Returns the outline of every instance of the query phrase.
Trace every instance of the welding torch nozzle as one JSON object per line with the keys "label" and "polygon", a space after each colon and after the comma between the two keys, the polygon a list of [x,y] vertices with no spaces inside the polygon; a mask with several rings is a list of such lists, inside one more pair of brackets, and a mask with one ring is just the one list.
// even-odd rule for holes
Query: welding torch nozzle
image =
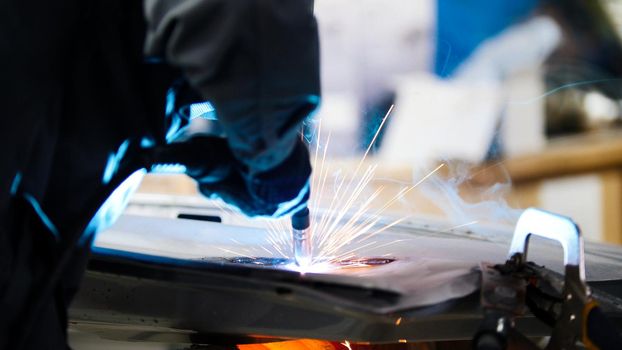
{"label": "welding torch nozzle", "polygon": [[293,246],[294,259],[297,266],[306,266],[310,264],[312,256],[311,243],[309,235],[310,219],[310,215],[308,207],[305,207],[293,215],[291,220],[292,224]]}

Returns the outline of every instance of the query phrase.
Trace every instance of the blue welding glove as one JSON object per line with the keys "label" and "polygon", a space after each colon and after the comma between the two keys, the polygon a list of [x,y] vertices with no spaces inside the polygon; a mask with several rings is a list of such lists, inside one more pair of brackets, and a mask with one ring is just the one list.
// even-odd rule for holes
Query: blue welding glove
{"label": "blue welding glove", "polygon": [[[246,215],[278,217],[289,213],[304,205],[309,195],[308,180],[311,170],[308,151],[298,135],[302,122],[318,107],[320,92],[319,41],[316,21],[313,12],[313,0],[252,0],[246,1],[212,0],[144,0],[147,29],[144,52],[147,56],[161,58],[169,64],[180,69],[190,85],[206,100],[212,104],[223,132],[226,136],[231,156],[229,172],[219,180],[214,176],[203,178],[198,174],[189,174],[198,180],[200,191],[208,197],[218,197],[237,207]],[[212,151],[205,155],[205,170],[209,165]]]}
{"label": "blue welding glove", "polygon": [[183,165],[188,175],[197,181],[200,192],[210,198],[219,198],[238,209],[249,217],[260,216],[279,217],[297,210],[305,205],[309,197],[309,178],[311,169],[307,147],[300,138],[296,138],[291,152],[284,155],[284,160],[272,169],[260,172],[252,173],[247,166],[235,156],[230,147],[228,139],[214,136],[196,135],[188,140],[141,150],[141,165],[154,171],[166,171],[170,165]]}
{"label": "blue welding glove", "polygon": [[278,217],[292,213],[306,205],[309,197],[309,179],[311,172],[311,168],[308,149],[302,140],[298,139],[293,149],[283,162],[271,169],[260,173],[251,174],[247,167],[233,157],[231,159],[231,165],[226,175],[219,178],[212,176],[202,177],[200,169],[190,169],[188,174],[198,180],[200,192],[208,198],[219,198],[238,209],[247,216],[254,217],[260,216],[267,217]]}

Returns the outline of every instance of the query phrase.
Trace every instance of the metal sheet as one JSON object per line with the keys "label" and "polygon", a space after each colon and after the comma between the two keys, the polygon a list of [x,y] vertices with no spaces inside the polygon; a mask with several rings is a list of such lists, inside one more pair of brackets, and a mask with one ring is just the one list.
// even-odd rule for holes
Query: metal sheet
{"label": "metal sheet", "polygon": [[[477,294],[470,293],[477,288],[477,276],[471,269],[482,260],[503,262],[509,245],[509,233],[491,231],[486,233],[442,232],[421,226],[402,226],[383,233],[382,242],[401,240],[401,244],[392,247],[380,244],[359,253],[364,256],[393,255],[398,262],[375,268],[342,271],[338,273],[300,273],[295,271],[226,264],[219,258],[228,254],[216,247],[260,246],[265,243],[265,230],[202,222],[125,216],[112,228],[97,238],[95,251],[80,292],[70,311],[73,327],[113,339],[174,342],[212,343],[241,336],[303,337],[376,342],[395,342],[400,339],[419,340],[469,339],[477,328],[480,318]],[[616,247],[587,245],[588,280],[609,280],[613,290],[620,287],[621,250]],[[544,335],[547,328],[531,316],[518,320],[518,328],[530,335]],[[562,258],[554,255],[545,243],[530,250],[530,259],[556,262]]]}

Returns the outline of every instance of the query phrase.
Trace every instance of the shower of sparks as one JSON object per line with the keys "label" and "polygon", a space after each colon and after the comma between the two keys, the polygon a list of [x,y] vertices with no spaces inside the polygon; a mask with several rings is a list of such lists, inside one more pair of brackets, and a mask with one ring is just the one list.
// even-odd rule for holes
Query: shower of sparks
{"label": "shower of sparks", "polygon": [[[335,176],[334,189],[328,189],[329,169],[326,163],[327,153],[331,140],[330,132],[323,140],[321,119],[316,130],[313,160],[315,173],[311,181],[312,194],[309,206],[311,214],[311,224],[309,235],[312,245],[312,258],[311,265],[324,265],[328,262],[336,263],[340,261],[355,259],[362,250],[387,246],[399,242],[391,242],[382,245],[373,238],[378,234],[406,220],[408,216],[399,218],[389,223],[383,221],[383,214],[393,205],[442,168],[444,164],[440,165],[414,184],[406,186],[384,203],[376,205],[386,187],[380,186],[369,195],[365,192],[374,178],[378,164],[365,164],[368,156],[381,131],[393,109],[392,105],[383,118],[370,143],[350,176]],[[268,240],[273,249],[283,256],[291,256],[291,225],[288,219],[268,222]],[[327,208],[320,206],[325,196],[329,196]]]}
{"label": "shower of sparks", "polygon": [[350,342],[347,340],[346,339],[343,343],[339,343],[342,345],[347,348],[347,349],[352,350],[352,348]]}
{"label": "shower of sparks", "polygon": [[[292,264],[285,267],[303,272],[323,272],[339,266],[339,261],[355,261],[363,250],[377,249],[404,241],[398,240],[382,244],[374,239],[375,236],[407,220],[410,216],[405,216],[388,223],[383,220],[386,211],[442,168],[444,164],[438,166],[415,183],[406,185],[386,202],[377,204],[386,188],[380,185],[370,194],[366,191],[372,183],[378,164],[366,162],[371,150],[394,107],[393,104],[383,118],[377,130],[353,172],[349,176],[334,174],[334,181],[329,181],[330,171],[326,161],[331,139],[330,131],[323,140],[321,119],[317,124],[313,157],[314,175],[311,180],[311,199],[309,205],[311,216],[311,225],[308,238],[312,241],[312,258],[310,266],[301,268]],[[266,220],[267,232],[266,245],[256,246],[244,246],[231,239],[237,249],[219,248],[225,253],[252,259],[262,256],[293,257],[290,217],[279,220]],[[239,215],[226,206],[220,207],[230,215]],[[326,195],[329,201],[322,201]],[[321,202],[329,205],[322,207]]]}

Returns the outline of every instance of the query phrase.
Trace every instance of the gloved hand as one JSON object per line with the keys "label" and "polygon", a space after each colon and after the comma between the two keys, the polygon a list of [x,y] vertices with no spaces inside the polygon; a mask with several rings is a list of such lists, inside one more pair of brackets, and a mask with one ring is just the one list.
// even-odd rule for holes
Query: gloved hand
{"label": "gloved hand", "polygon": [[[309,194],[308,181],[310,172],[309,155],[298,135],[302,121],[312,113],[319,103],[320,88],[319,45],[317,25],[313,12],[313,0],[284,1],[280,0],[263,0],[241,1],[213,0],[175,1],[149,0],[144,2],[147,31],[145,41],[145,55],[162,58],[171,65],[180,68],[188,82],[200,96],[212,104],[229,146],[227,155],[231,157],[231,164],[225,177],[201,176],[200,165],[188,173],[198,180],[201,192],[207,196],[221,198],[250,216],[282,216],[305,204]],[[205,154],[205,168],[209,167],[208,161],[212,154]]]}
{"label": "gloved hand", "polygon": [[309,178],[311,171],[308,149],[302,140],[296,139],[292,150],[281,163],[269,170],[252,174],[244,164],[235,157],[230,149],[227,139],[219,137],[199,135],[195,136],[184,142],[174,143],[142,150],[141,166],[149,168],[159,165],[180,164],[185,166],[187,174],[198,182],[199,189],[206,197],[222,199],[248,216],[260,216],[279,217],[298,210],[305,205],[309,197]]}
{"label": "gloved hand", "polygon": [[201,193],[210,198],[219,198],[236,207],[243,213],[251,217],[261,216],[278,217],[294,212],[306,205],[309,197],[309,179],[311,172],[311,168],[308,149],[301,139],[297,139],[295,146],[285,160],[275,167],[266,171],[251,175],[244,165],[231,155],[231,165],[226,175],[220,178],[211,177],[203,177],[198,169],[189,169],[189,175],[193,176],[198,182]]}

